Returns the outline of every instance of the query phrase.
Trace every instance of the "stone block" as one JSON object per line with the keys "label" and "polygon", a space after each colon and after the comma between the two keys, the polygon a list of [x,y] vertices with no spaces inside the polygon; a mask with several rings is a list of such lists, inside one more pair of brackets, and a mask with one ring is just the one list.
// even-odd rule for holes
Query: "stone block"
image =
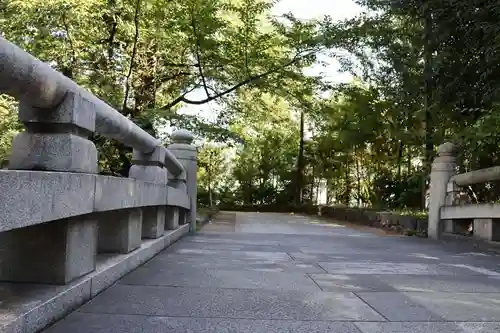
{"label": "stone block", "polygon": [[167,183],[167,174],[166,169],[158,166],[142,165],[132,165],[129,171],[129,178],[131,178],[149,182],[165,184]]}
{"label": "stone block", "polygon": [[69,125],[81,128],[89,132],[95,132],[96,109],[95,105],[77,93],[68,92],[59,106],[52,110],[41,109],[30,105],[28,101],[21,100],[19,104],[19,120],[26,124],[40,123],[49,128],[61,125]]}
{"label": "stone block", "polygon": [[143,218],[142,221],[142,238],[146,238],[153,239],[157,238],[163,235],[165,230],[166,208],[165,206],[157,206],[155,207],[145,207],[141,209]]}
{"label": "stone block", "polygon": [[70,218],[0,233],[0,280],[5,281],[61,284],[65,284],[94,270],[95,264],[97,237],[97,221],[92,214],[78,217]]}
{"label": "stone block", "polygon": [[189,209],[191,208],[191,204],[190,199],[187,193],[178,189],[168,186],[167,189],[167,205],[170,206],[183,207],[181,208]]}
{"label": "stone block", "polygon": [[178,228],[179,226],[179,208],[177,207],[172,206],[168,206],[166,210],[166,215],[165,228],[168,230],[174,230]]}
{"label": "stone block", "polygon": [[443,229],[444,233],[463,234],[468,234],[468,232],[469,226],[472,221],[469,219],[448,219],[442,221]]}
{"label": "stone block", "polygon": [[9,161],[9,169],[34,170],[40,170],[61,171],[83,173],[97,173],[98,169],[98,157],[97,150],[93,142],[74,134],[66,133],[56,134],[21,132],[13,140],[11,155]]}
{"label": "stone block", "polygon": [[98,176],[96,179],[95,202],[94,203],[95,211],[99,212],[113,210],[135,207],[137,194],[137,188],[135,179],[106,176]]}
{"label": "stone block", "polygon": [[142,225],[142,213],[141,209],[135,208],[130,209],[126,209],[101,213],[99,215],[98,253],[128,253],[140,247],[141,243]]}
{"label": "stone block", "polygon": [[69,217],[91,213],[94,205],[95,175],[58,172],[24,171],[12,170],[0,170],[0,201],[3,205],[0,217],[0,231],[5,231]]}
{"label": "stone block", "polygon": [[494,218],[489,219],[474,219],[473,226],[474,236],[478,238],[487,240],[492,241],[500,241],[500,219]]}
{"label": "stone block", "polygon": [[147,154],[141,152],[141,151],[134,149],[132,157],[132,162],[134,165],[153,166],[163,166],[165,161],[166,152],[166,148],[162,146],[157,146],[151,153]]}
{"label": "stone block", "polygon": [[167,188],[165,184],[156,183],[138,180],[136,182],[136,206],[162,206],[166,205],[167,199]]}
{"label": "stone block", "polygon": [[179,208],[179,225],[183,225],[189,222],[187,220],[189,212],[186,210],[181,208],[180,210]]}

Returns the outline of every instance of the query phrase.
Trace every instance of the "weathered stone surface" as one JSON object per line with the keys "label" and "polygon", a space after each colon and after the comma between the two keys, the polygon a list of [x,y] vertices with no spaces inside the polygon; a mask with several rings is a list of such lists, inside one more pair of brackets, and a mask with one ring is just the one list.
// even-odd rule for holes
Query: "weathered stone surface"
{"label": "weathered stone surface", "polygon": [[12,152],[9,159],[9,169],[62,171],[84,173],[97,173],[98,169],[97,160],[97,150],[93,142],[76,135],[67,133],[61,134],[56,134],[20,132],[14,139],[12,145]]}
{"label": "weathered stone surface", "polygon": [[[103,176],[99,176],[96,180],[95,207],[95,211],[104,211],[136,207],[170,205],[168,201],[167,192],[171,189],[162,184],[160,184],[127,178]],[[182,197],[176,201],[183,201]],[[173,202],[174,206],[178,202]]]}
{"label": "weathered stone surface", "polygon": [[86,216],[63,219],[52,223],[42,224],[0,233],[0,280],[4,281],[63,284],[67,283],[90,272],[95,269],[95,263],[97,236],[97,221],[92,216]]}
{"label": "weathered stone surface", "polygon": [[474,235],[475,237],[491,241],[500,241],[500,218],[491,218],[489,219],[474,219],[473,225]]}
{"label": "weathered stone surface", "polygon": [[113,284],[116,280],[146,261],[170,244],[170,242],[186,234],[189,230],[187,225],[174,231],[170,231],[160,238],[144,242],[140,249],[127,254],[110,257],[111,256],[100,255],[95,271],[69,284],[63,286],[35,284],[20,284],[0,283],[0,333],[24,333],[37,332],[46,327],[54,321],[64,316]]}
{"label": "weathered stone surface", "polygon": [[467,331],[463,331],[460,327],[453,323],[433,322],[404,322],[372,323],[360,322],[355,325],[360,329],[361,333],[467,333]]}
{"label": "weathered stone surface", "polygon": [[136,249],[141,246],[142,224],[142,210],[138,208],[134,208],[128,209],[99,213],[99,226],[98,249],[99,253],[105,253],[109,252],[114,253],[128,253]]}
{"label": "weathered stone surface", "polygon": [[[138,150],[134,149],[132,156],[132,161],[134,165],[140,165],[159,166],[163,166],[165,161],[166,149],[162,146],[157,146],[152,152],[148,153],[144,153]],[[166,175],[166,170],[164,170],[164,171]],[[135,178],[134,176],[130,178]]]}
{"label": "weathered stone surface", "polygon": [[3,205],[0,217],[0,231],[8,230],[37,224],[45,222],[93,212],[95,183],[97,176],[84,174],[52,172],[28,171],[0,170],[0,201]]}
{"label": "weathered stone surface", "polygon": [[354,320],[383,321],[384,319],[354,295],[347,293],[300,292],[282,292],[267,290],[231,289],[206,289],[116,285],[97,297],[91,302],[81,308],[81,312],[118,314],[123,313],[143,315],[168,316],[214,317],[228,318],[306,320]]}
{"label": "weathered stone surface", "polygon": [[147,318],[139,316],[118,315],[111,317],[105,315],[82,313],[75,313],[47,331],[49,333],[64,333],[68,332],[79,333],[86,333],[91,332],[95,333],[128,332],[144,333],[155,332],[167,333],[190,332],[219,333],[323,333],[327,332],[342,333],[359,333],[356,327],[351,323],[321,321],[317,322],[305,322],[289,320],[282,321],[210,318],[187,318],[161,317]]}
{"label": "weathered stone surface", "polygon": [[[224,288],[236,288],[287,291],[308,291],[315,292],[320,290],[318,286],[312,280],[302,273],[293,273],[283,274],[280,272],[267,271],[233,270],[223,270],[184,266],[182,270],[175,272],[168,269],[161,269],[157,266],[149,267],[141,267],[123,279],[120,283],[130,285],[149,285],[180,287]],[[199,276],[203,276],[202,280]]]}
{"label": "weathered stone surface", "polygon": [[171,207],[167,207],[165,218],[166,218],[165,223],[165,228],[168,230],[174,230],[178,228],[179,226],[179,208],[170,206]]}
{"label": "weathered stone surface", "polygon": [[[62,102],[52,110],[43,109],[32,106],[28,100],[21,100],[19,104],[19,120],[28,124],[39,123],[47,127],[55,127],[58,125],[71,125],[85,130],[91,133],[95,132],[96,107],[93,103],[87,100],[78,93],[69,92],[64,97]],[[71,127],[65,127],[69,129]]]}
{"label": "weathered stone surface", "polygon": [[191,207],[190,199],[187,193],[186,192],[176,188],[170,187],[168,187],[167,192],[167,202],[169,206],[174,206],[181,207],[186,209],[190,209]]}
{"label": "weathered stone surface", "polygon": [[173,143],[168,146],[169,151],[180,161],[184,168],[184,173],[186,181],[187,192],[189,200],[189,204],[183,207],[191,210],[190,211],[186,219],[187,223],[189,223],[192,232],[196,231],[196,221],[197,213],[196,209],[197,201],[196,202],[197,194],[197,148],[192,143],[194,137],[190,132],[183,130],[179,130],[171,134]]}
{"label": "weathered stone surface", "polygon": [[[322,330],[326,332],[364,332],[371,333],[447,333],[498,332],[498,302],[500,298],[500,271],[496,256],[467,251],[460,248],[417,238],[385,237],[327,224],[305,217],[271,214],[238,214],[236,230],[231,232],[206,232],[189,237],[164,252],[101,294],[92,301],[51,329],[50,333],[73,331],[79,333],[130,330],[148,333],[184,331],[200,332],[274,332],[299,332],[306,327],[307,331]],[[311,284],[316,284],[316,292],[310,289]],[[306,271],[312,267],[319,270],[315,272]],[[320,269],[327,266],[330,274]]]}
{"label": "weathered stone surface", "polygon": [[157,238],[163,235],[165,228],[166,211],[166,207],[162,206],[158,206],[156,207],[147,207],[141,208],[142,212],[142,238]]}
{"label": "weathered stone surface", "polygon": [[167,184],[166,176],[167,177],[166,173],[166,169],[158,166],[142,165],[132,165],[129,171],[129,178],[138,179],[144,181],[156,183]]}

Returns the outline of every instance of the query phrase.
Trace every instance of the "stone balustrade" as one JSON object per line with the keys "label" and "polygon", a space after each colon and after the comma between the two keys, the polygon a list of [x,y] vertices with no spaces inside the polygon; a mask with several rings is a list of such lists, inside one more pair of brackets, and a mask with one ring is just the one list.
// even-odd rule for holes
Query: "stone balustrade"
{"label": "stone balustrade", "polygon": [[[457,165],[455,156],[456,148],[452,143],[445,143],[438,148],[438,155],[432,165],[430,189],[429,214],[428,234],[430,238],[440,239],[443,233],[454,234],[467,234],[471,230],[475,239],[490,241],[500,241],[500,204],[471,204],[469,199],[464,190],[465,186],[493,181],[500,179],[500,166],[493,167],[460,174],[456,174]],[[468,228],[472,224],[472,230]]]}
{"label": "stone balustrade", "polygon": [[[19,118],[26,129],[14,138],[8,169],[0,171],[0,202],[2,206],[0,217],[0,282],[5,283],[46,285],[50,289],[50,285],[68,286],[66,290],[73,290],[76,284],[88,283],[78,296],[71,300],[51,296],[51,302],[66,302],[64,307],[38,320],[32,327],[26,323],[27,313],[33,314],[33,299],[18,297],[17,308],[29,302],[25,313],[16,312],[6,324],[0,316],[0,332],[15,331],[22,325],[22,332],[34,332],[53,321],[75,306],[87,300],[190,230],[196,231],[196,191],[197,151],[193,144],[193,135],[183,130],[172,133],[172,144],[165,149],[160,142],[110,106],[71,80],[6,40],[0,37],[0,93],[11,95],[19,101]],[[99,175],[97,148],[90,139],[94,132],[133,148],[132,163],[128,178]],[[6,303],[0,298],[0,313],[9,313]]]}

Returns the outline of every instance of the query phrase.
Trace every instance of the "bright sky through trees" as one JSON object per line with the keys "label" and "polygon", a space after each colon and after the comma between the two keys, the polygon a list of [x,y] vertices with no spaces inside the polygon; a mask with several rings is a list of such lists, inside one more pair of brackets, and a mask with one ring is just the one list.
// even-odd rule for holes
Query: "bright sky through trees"
{"label": "bright sky through trees", "polygon": [[[291,12],[296,18],[306,20],[322,17],[328,15],[334,20],[341,20],[350,18],[355,16],[361,12],[361,8],[352,0],[281,0],[274,8],[273,15],[280,16],[286,13]],[[339,65],[337,61],[325,55],[320,55],[318,60],[328,65],[316,65],[306,70],[306,74],[315,75],[322,74],[325,80],[336,82],[347,82],[351,81],[352,77],[349,73],[343,73],[339,71]],[[202,105],[186,105],[179,111],[182,113],[197,115],[206,119],[211,119],[215,116],[214,111],[217,107],[217,102],[215,101]],[[201,87],[188,95],[195,100],[205,98],[205,93]]]}

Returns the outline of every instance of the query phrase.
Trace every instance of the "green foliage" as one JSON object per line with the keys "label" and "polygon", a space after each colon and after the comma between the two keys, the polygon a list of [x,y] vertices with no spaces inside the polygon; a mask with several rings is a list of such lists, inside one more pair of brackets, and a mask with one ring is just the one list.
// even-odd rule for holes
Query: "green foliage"
{"label": "green foliage", "polygon": [[[323,46],[312,39],[315,23],[302,24],[291,17],[286,22],[278,21],[269,15],[274,2],[265,0],[194,0],[182,1],[151,0],[11,0],[0,2],[0,25],[4,36],[38,58],[49,63],[64,74],[90,90],[152,134],[169,125],[187,128],[202,136],[220,140],[239,139],[226,128],[235,115],[230,104],[238,102],[238,92],[247,88],[266,91],[278,86],[283,87],[303,78],[302,68],[314,62],[316,52]],[[126,175],[130,164],[130,151],[121,145],[96,136],[103,172]],[[221,107],[215,123],[179,116],[178,109],[185,104],[200,105],[216,100]],[[202,92],[197,100],[190,96],[193,91]]]}
{"label": "green foliage", "polygon": [[[328,203],[389,208],[411,212],[422,209],[429,165],[436,146],[448,139],[460,145],[459,163],[462,172],[499,164],[500,80],[496,74],[500,66],[500,1],[430,0],[358,0],[367,11],[358,16],[342,22],[334,22],[327,16],[320,20],[302,21],[290,15],[278,18],[270,15],[274,1],[260,0],[79,0],[12,0],[0,2],[0,25],[6,37],[89,89],[154,135],[160,135],[167,126],[186,128],[216,145],[206,145],[200,148],[199,195],[202,204],[273,205],[297,204],[297,192],[301,193],[299,204],[315,203],[320,184],[326,183]],[[105,173],[126,175],[130,164],[130,150],[97,135],[94,139],[99,148],[101,168]],[[356,79],[350,84],[331,84],[323,78],[304,75],[304,69],[317,62],[319,53],[332,54]],[[19,130],[13,101],[1,98],[0,103],[0,159],[5,163],[12,135]],[[206,104],[217,101],[212,121],[178,113],[182,106]],[[468,188],[478,200],[498,200],[500,193],[498,183]],[[301,134],[301,115],[305,125]]]}

